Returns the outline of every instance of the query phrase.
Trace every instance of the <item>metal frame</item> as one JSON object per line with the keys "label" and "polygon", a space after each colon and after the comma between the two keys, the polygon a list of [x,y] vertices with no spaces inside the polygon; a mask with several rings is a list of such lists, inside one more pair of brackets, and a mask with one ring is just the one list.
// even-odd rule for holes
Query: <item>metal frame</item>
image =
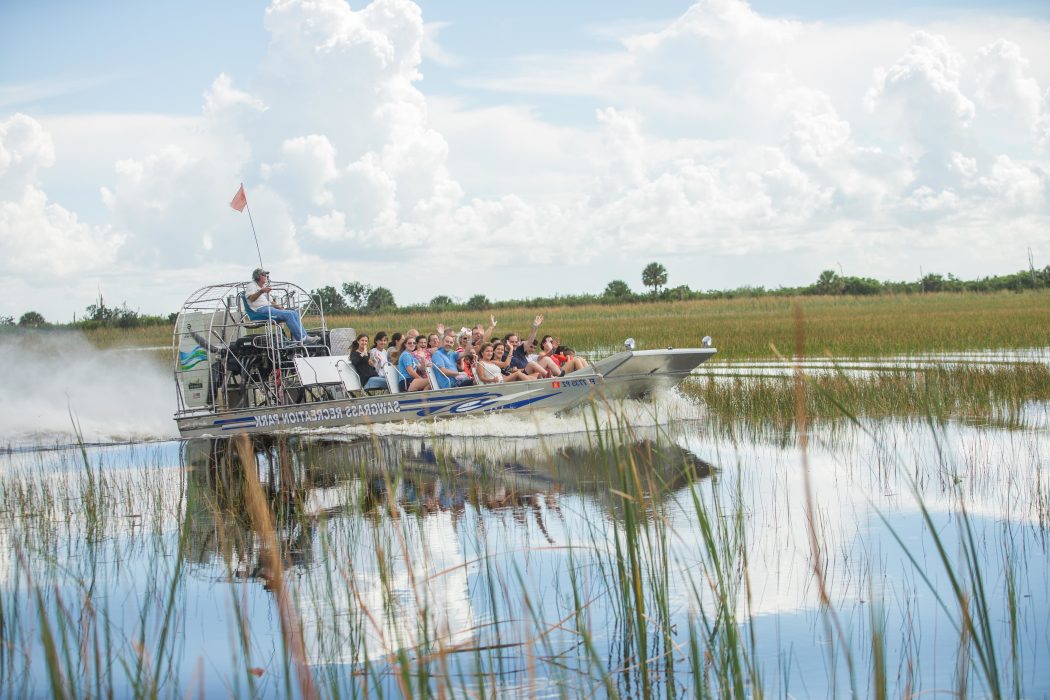
{"label": "metal frame", "polygon": [[[194,292],[183,305],[176,321],[172,339],[177,402],[176,418],[187,413],[296,403],[303,399],[294,364],[295,356],[329,354],[327,345],[306,346],[294,345],[286,335],[285,326],[275,321],[249,321],[241,307],[247,282],[235,282],[204,287]],[[298,311],[308,332],[326,335],[327,330],[320,301],[312,298],[306,290],[292,283],[274,281],[272,295],[276,303]]]}

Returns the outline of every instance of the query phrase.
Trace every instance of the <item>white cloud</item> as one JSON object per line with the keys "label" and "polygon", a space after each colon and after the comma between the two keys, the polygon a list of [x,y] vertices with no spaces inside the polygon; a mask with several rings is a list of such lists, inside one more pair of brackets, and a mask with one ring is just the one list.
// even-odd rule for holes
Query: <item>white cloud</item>
{"label": "white cloud", "polygon": [[977,87],[975,96],[985,106],[1006,115],[1015,115],[1020,122],[1031,128],[1040,116],[1042,102],[1038,82],[1028,74],[1029,61],[1024,57],[1018,45],[1004,39],[1000,39],[980,49],[975,61]]}
{"label": "white cloud", "polygon": [[51,278],[93,272],[114,260],[122,239],[104,229],[95,228],[80,222],[75,214],[56,204],[48,202],[46,193],[32,185],[26,185],[18,196],[0,201],[0,245],[4,250],[4,255],[0,257],[0,272],[6,276],[23,277],[40,281],[42,277]]}
{"label": "white cloud", "polygon": [[450,52],[439,43],[439,34],[451,24],[447,22],[429,22],[424,25],[424,35],[421,50],[423,58],[445,67],[460,67],[463,63],[462,59]]}
{"label": "white cloud", "polygon": [[185,267],[235,258],[241,254],[241,247],[233,244],[227,232],[236,213],[227,206],[239,180],[228,165],[189,152],[178,146],[172,145],[144,158],[119,161],[115,167],[115,185],[102,189],[102,198],[108,208],[114,228],[127,236],[125,256],[129,263],[147,268],[168,267]]}
{"label": "white cloud", "polygon": [[80,222],[76,214],[54,203],[49,203],[47,195],[39,186],[39,171],[52,165],[55,159],[54,147],[50,136],[37,121],[23,114],[17,114],[0,124],[0,245],[5,253],[0,258],[0,272],[6,276],[36,279],[66,276],[85,270],[92,270],[113,260],[122,238],[111,234],[104,228],[94,228]]}
{"label": "white cloud", "polygon": [[[926,251],[947,269],[963,274],[1006,256],[1001,241],[1022,232],[1028,242],[1050,244],[1046,154],[1034,144],[1050,140],[1050,110],[1040,88],[1050,82],[1050,50],[1032,39],[1046,35],[1046,24],[981,18],[919,26],[898,22],[816,23],[767,17],[740,0],[704,0],[662,27],[619,33],[617,47],[518,56],[505,76],[462,63],[457,81],[474,93],[429,96],[419,83],[424,58],[455,69],[455,46],[437,46],[441,23],[425,23],[421,8],[407,0],[377,0],[355,11],[343,0],[276,0],[265,13],[270,43],[255,75],[219,74],[203,91],[200,116],[175,123],[133,131],[106,183],[101,227],[90,227],[44,197],[38,173],[50,163],[45,143],[20,121],[0,148],[0,175],[36,187],[0,196],[8,210],[44,229],[76,231],[81,240],[123,241],[114,269],[190,269],[203,285],[221,270],[253,267],[254,249],[246,220],[226,205],[240,181],[245,181],[266,263],[320,284],[355,278],[391,287],[400,301],[425,300],[440,292],[469,297],[481,279],[513,265],[531,264],[530,275],[509,275],[494,297],[534,294],[534,279],[566,280],[556,269],[576,264],[571,288],[597,290],[620,271],[604,261],[635,267],[642,254],[697,260],[713,255],[807,255],[818,272],[832,257],[885,259],[884,251]],[[422,263],[446,264],[455,274],[438,286],[430,275],[402,274]],[[725,285],[800,281],[735,279],[727,266]],[[62,140],[72,144],[76,126],[67,121]],[[978,260],[963,251],[991,251]]]}
{"label": "white cloud", "polygon": [[913,145],[921,152],[934,151],[941,153],[950,145],[958,141],[974,117],[975,109],[973,101],[963,93],[960,82],[963,59],[950,45],[946,37],[919,31],[912,36],[912,43],[907,52],[888,68],[877,68],[875,84],[866,96],[870,109],[894,109]]}
{"label": "white cloud", "polygon": [[0,197],[6,198],[17,193],[26,186],[38,182],[38,171],[53,165],[55,158],[53,142],[50,136],[37,121],[24,114],[16,114],[0,124]]}
{"label": "white cloud", "polygon": [[980,178],[979,183],[995,201],[1003,206],[1003,210],[1018,213],[1045,211],[1048,179],[1045,171],[1040,172],[1022,164],[1014,162],[1008,156],[1002,155],[995,159],[988,175]]}

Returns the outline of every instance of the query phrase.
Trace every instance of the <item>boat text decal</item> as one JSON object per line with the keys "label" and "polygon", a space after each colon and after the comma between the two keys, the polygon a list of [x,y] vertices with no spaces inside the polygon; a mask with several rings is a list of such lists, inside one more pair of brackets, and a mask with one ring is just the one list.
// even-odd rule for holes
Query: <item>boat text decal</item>
{"label": "boat text decal", "polygon": [[266,427],[310,423],[361,417],[375,416],[401,412],[401,406],[399,401],[384,401],[344,407],[338,406],[313,409],[291,410],[279,413],[273,413],[255,416],[255,427]]}

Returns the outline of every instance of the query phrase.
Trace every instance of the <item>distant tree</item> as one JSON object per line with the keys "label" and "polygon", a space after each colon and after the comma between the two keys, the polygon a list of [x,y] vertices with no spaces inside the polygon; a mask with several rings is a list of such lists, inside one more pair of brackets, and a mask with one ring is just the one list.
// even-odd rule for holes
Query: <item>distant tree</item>
{"label": "distant tree", "polygon": [[840,279],[842,286],[842,290],[844,294],[857,296],[866,295],[875,295],[880,293],[884,286],[877,280],[869,278],[863,278],[848,276]]}
{"label": "distant tree", "polygon": [[820,275],[814,287],[814,293],[818,294],[827,295],[838,294],[842,293],[842,282],[838,274],[831,270],[824,270]]}
{"label": "distant tree", "polygon": [[380,286],[372,290],[368,296],[365,306],[365,310],[370,313],[377,313],[396,309],[396,304],[392,292],[387,288]]}
{"label": "distant tree", "polygon": [[666,268],[661,264],[656,262],[652,262],[645,267],[642,273],[642,281],[644,286],[652,288],[653,295],[658,292],[660,287],[667,284],[668,278]]}
{"label": "distant tree", "polygon": [[1043,287],[1050,287],[1050,266],[1046,266],[1043,270],[1038,270],[1033,273],[1035,277],[1036,286]]}
{"label": "distant tree", "polygon": [[373,292],[373,288],[360,282],[343,283],[342,287],[342,291],[349,303],[349,307],[353,310],[363,310],[368,304],[369,299]]}
{"label": "distant tree", "polygon": [[351,312],[350,308],[343,297],[339,293],[334,286],[329,285],[318,289],[312,290],[309,295],[321,303],[324,313],[329,314],[347,314]]}
{"label": "distant tree", "polygon": [[87,320],[94,321],[103,324],[110,323],[115,320],[117,314],[117,310],[105,305],[102,295],[100,294],[96,302],[86,307],[86,316]]}
{"label": "distant tree", "polygon": [[923,292],[935,292],[944,290],[945,282],[944,277],[938,274],[931,273],[923,277],[921,281],[921,288]]}
{"label": "distant tree", "polygon": [[440,309],[449,307],[454,304],[453,300],[448,295],[438,295],[430,300],[429,305],[431,307]]}
{"label": "distant tree", "polygon": [[484,310],[490,307],[490,300],[483,294],[478,294],[473,296],[468,300],[466,305],[468,309],[477,311],[478,310]]}
{"label": "distant tree", "polygon": [[623,300],[630,298],[632,293],[628,285],[625,281],[617,279],[608,283],[602,294],[603,298]]}
{"label": "distant tree", "polygon": [[42,327],[47,325],[45,318],[39,313],[35,311],[27,311],[19,318],[18,325],[22,327],[37,328]]}
{"label": "distant tree", "polygon": [[0,328],[15,326],[15,321],[13,317],[8,315],[0,315]]}
{"label": "distant tree", "polygon": [[692,298],[692,291],[688,285],[681,285],[671,289],[665,290],[663,297],[672,300],[683,301]]}

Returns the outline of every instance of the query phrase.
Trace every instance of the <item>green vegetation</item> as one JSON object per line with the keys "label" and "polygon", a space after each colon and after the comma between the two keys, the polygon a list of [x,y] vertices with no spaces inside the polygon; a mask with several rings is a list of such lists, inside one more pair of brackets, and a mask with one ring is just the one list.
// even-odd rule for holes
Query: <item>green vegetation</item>
{"label": "green vegetation", "polygon": [[[809,375],[805,409],[810,418],[829,420],[847,416],[870,419],[926,415],[940,421],[959,419],[1012,426],[1021,424],[1025,405],[1034,401],[1050,401],[1050,367],[1040,363],[1003,363],[982,365],[940,366],[922,369],[878,369],[860,377],[838,373],[830,375]],[[782,377],[711,377],[683,384],[682,393],[701,399],[709,411],[726,425],[742,421],[753,425],[792,426],[797,408],[793,376]]]}
{"label": "green vegetation", "polygon": [[[1050,345],[1050,327],[1044,322],[1050,312],[1050,291],[1017,294],[943,294],[850,298],[828,297],[731,299],[644,304],[594,305],[546,308],[543,329],[582,349],[619,349],[626,337],[635,337],[640,348],[696,346],[704,335],[711,335],[722,359],[766,358],[772,356],[771,344],[788,353],[794,344],[793,304],[800,304],[804,312],[807,355],[864,356],[1002,348],[1024,348]],[[439,322],[449,326],[471,326],[483,320],[477,313],[431,311],[329,319],[329,327],[352,326],[362,332],[431,329]],[[493,310],[499,323],[496,333],[527,332],[535,312],[532,308]]]}
{"label": "green vegetation", "polygon": [[[585,305],[607,305],[748,298],[812,296],[847,296],[906,295],[944,292],[971,293],[1017,292],[1050,289],[1050,265],[1038,271],[1033,267],[1012,274],[986,277],[975,280],[962,280],[952,275],[929,274],[914,282],[888,281],[882,282],[869,278],[840,275],[831,270],[824,270],[814,284],[797,287],[743,287],[726,290],[693,291],[686,283],[667,289],[668,275],[666,268],[658,262],[651,262],[642,270],[642,284],[651,290],[644,294],[634,294],[626,282],[618,279],[610,281],[601,294],[584,293],[491,301],[483,294],[474,295],[462,303],[445,294],[436,295],[427,303],[398,307],[392,290],[355,281],[341,284],[342,295],[332,285],[312,290],[309,294],[322,305],[326,314],[376,315],[400,311],[406,314],[418,314],[429,310],[458,311],[498,310],[523,308],[536,309]],[[124,303],[117,307],[107,307],[100,296],[96,303],[87,307],[85,319],[71,324],[54,324],[58,327],[76,327],[87,329],[106,327],[134,328],[173,322],[175,312],[166,317],[141,314]],[[20,326],[51,327],[38,312],[29,311]],[[13,317],[0,315],[0,331],[15,325]]]}
{"label": "green vegetation", "polygon": [[644,286],[652,288],[652,294],[658,294],[661,287],[666,285],[668,280],[668,275],[665,267],[661,264],[656,262],[651,262],[642,270],[642,282]]}
{"label": "green vegetation", "polygon": [[651,262],[642,270],[642,285],[650,290],[645,293],[634,293],[623,279],[609,281],[601,294],[585,293],[491,301],[481,293],[460,304],[445,294],[434,297],[429,303],[397,307],[391,302],[381,306],[368,301],[372,288],[357,282],[344,284],[343,289],[349,300],[351,310],[362,313],[387,313],[397,308],[407,314],[415,314],[430,309],[452,310],[513,309],[522,307],[534,309],[584,305],[614,305],[624,303],[649,303],[749,298],[791,298],[799,296],[834,296],[845,297],[891,295],[917,295],[942,292],[957,293],[980,293],[1015,292],[1050,289],[1050,265],[1040,270],[1033,268],[1006,275],[992,276],[971,280],[962,280],[953,275],[927,274],[917,281],[880,281],[871,278],[841,275],[831,270],[822,271],[815,283],[796,287],[745,287],[723,290],[694,290],[685,284],[667,288],[668,272],[661,263]]}
{"label": "green vegetation", "polygon": [[[1050,313],[1050,290],[1021,293],[978,294],[974,293],[857,297],[749,298],[639,304],[564,306],[545,308],[543,329],[584,350],[618,349],[626,337],[635,337],[640,347],[695,346],[704,335],[712,335],[721,359],[771,358],[771,343],[784,353],[794,347],[792,305],[798,302],[805,313],[806,355],[867,356],[987,349],[1044,347],[1050,344],[1050,328],[1045,321]],[[456,327],[473,325],[486,319],[478,312],[429,307],[422,311],[327,317],[329,328],[350,326],[367,333],[432,329],[439,323]],[[97,347],[166,346],[171,343],[171,327],[168,323],[126,330],[111,326],[88,329],[87,336]],[[527,332],[537,310],[530,307],[491,309],[498,319],[497,333]]]}

